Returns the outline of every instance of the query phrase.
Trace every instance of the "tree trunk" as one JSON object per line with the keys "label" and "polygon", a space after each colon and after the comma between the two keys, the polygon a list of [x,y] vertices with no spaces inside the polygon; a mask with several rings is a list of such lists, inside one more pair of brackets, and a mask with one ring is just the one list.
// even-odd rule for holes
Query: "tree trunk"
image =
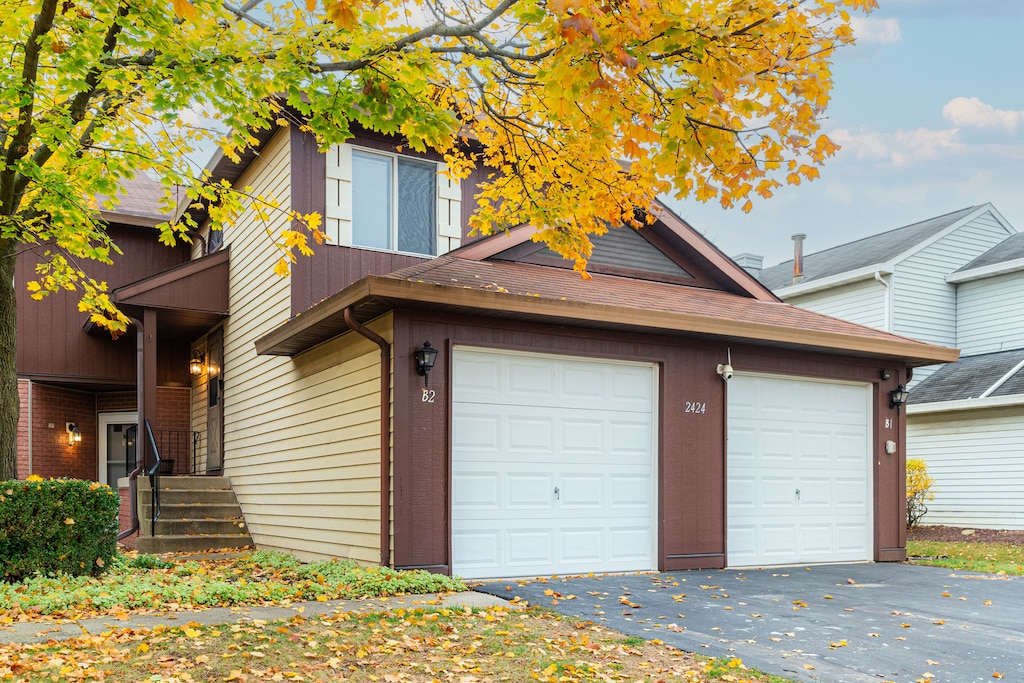
{"label": "tree trunk", "polygon": [[10,239],[1,239],[0,244],[0,481],[17,478],[17,433],[20,411],[16,358],[17,306],[14,285],[15,267],[18,242]]}

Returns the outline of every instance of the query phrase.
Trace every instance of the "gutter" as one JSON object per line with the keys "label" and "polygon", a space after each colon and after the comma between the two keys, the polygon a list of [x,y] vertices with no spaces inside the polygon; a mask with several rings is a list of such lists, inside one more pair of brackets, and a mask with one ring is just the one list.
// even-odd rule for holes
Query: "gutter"
{"label": "gutter", "polygon": [[390,406],[391,402],[390,369],[391,356],[389,343],[381,336],[356,321],[353,316],[351,306],[347,306],[343,311],[343,318],[350,329],[378,345],[380,352],[381,373],[380,378],[380,472],[380,512],[380,566],[389,567],[391,562],[390,551],[390,519],[391,515],[390,500],[391,479],[390,474]]}
{"label": "gutter", "polygon": [[992,408],[1024,405],[1024,395],[1014,394],[1015,395],[948,401],[942,401],[920,404],[908,404],[905,409],[908,415],[930,414],[988,408]]}

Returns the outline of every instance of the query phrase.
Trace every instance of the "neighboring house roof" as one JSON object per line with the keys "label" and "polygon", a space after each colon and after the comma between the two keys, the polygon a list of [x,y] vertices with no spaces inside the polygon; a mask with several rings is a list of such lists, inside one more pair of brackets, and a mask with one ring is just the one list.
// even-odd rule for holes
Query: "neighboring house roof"
{"label": "neighboring house roof", "polygon": [[957,401],[1024,394],[1024,349],[1013,350],[965,357],[956,362],[945,365],[920,382],[911,393],[909,404],[918,404]]}
{"label": "neighboring house roof", "polygon": [[[973,206],[964,209],[851,242],[819,252],[803,256],[803,278],[800,285],[848,272],[861,270],[885,263],[954,225],[977,210],[979,206]],[[759,280],[774,292],[793,284],[793,260],[763,269],[759,273]]]}
{"label": "neighboring house roof", "polygon": [[960,272],[1003,263],[1020,259],[1024,259],[1024,233],[1018,233],[1008,237],[1000,243],[962,267],[956,272]]}

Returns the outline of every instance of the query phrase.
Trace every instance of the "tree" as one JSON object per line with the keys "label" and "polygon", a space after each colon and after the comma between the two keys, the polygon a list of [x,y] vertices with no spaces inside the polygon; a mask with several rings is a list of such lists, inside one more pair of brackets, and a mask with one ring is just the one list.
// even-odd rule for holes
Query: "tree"
{"label": "tree", "polygon": [[[28,247],[39,255],[38,278],[27,284],[37,298],[64,288],[80,291],[82,311],[117,333],[128,323],[109,301],[104,283],[83,275],[83,258],[106,262],[116,249],[98,217],[98,209],[112,207],[120,181],[139,172],[156,173],[167,187],[185,186],[191,198],[212,203],[214,228],[231,219],[246,201],[262,201],[268,209],[290,211],[267,198],[248,198],[197,174],[188,162],[188,151],[214,139],[229,157],[252,143],[252,132],[289,116],[327,145],[345,140],[353,124],[397,136],[411,149],[439,151],[456,177],[482,162],[491,168],[472,225],[485,233],[526,222],[541,226],[537,237],[574,262],[584,278],[590,234],[605,232],[608,224],[640,226],[653,197],[666,192],[750,208],[753,194],[768,198],[780,184],[816,178],[818,165],[837,148],[818,129],[831,87],[829,60],[833,49],[853,39],[846,8],[868,10],[875,0],[424,0],[307,0],[304,6],[269,0],[171,0],[0,0],[0,45],[8,63],[0,77],[0,292],[0,479],[13,477],[16,422],[14,255]],[[277,237],[283,255],[279,270],[320,238],[319,217],[292,215],[294,228]],[[188,217],[160,227],[160,239],[168,244],[187,238]],[[204,127],[197,112],[215,121]]]}

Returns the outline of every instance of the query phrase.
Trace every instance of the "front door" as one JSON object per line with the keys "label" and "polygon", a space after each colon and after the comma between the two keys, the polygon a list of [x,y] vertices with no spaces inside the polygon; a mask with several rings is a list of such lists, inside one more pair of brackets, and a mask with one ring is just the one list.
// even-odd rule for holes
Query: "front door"
{"label": "front door", "polygon": [[224,386],[223,375],[223,329],[217,329],[210,334],[207,341],[207,352],[209,357],[208,374],[207,443],[207,471],[220,471],[223,467],[223,390]]}
{"label": "front door", "polygon": [[98,481],[116,488],[118,479],[126,476],[136,465],[137,441],[137,412],[117,412],[115,413],[100,413],[98,422],[99,426],[98,460],[99,464]]}

